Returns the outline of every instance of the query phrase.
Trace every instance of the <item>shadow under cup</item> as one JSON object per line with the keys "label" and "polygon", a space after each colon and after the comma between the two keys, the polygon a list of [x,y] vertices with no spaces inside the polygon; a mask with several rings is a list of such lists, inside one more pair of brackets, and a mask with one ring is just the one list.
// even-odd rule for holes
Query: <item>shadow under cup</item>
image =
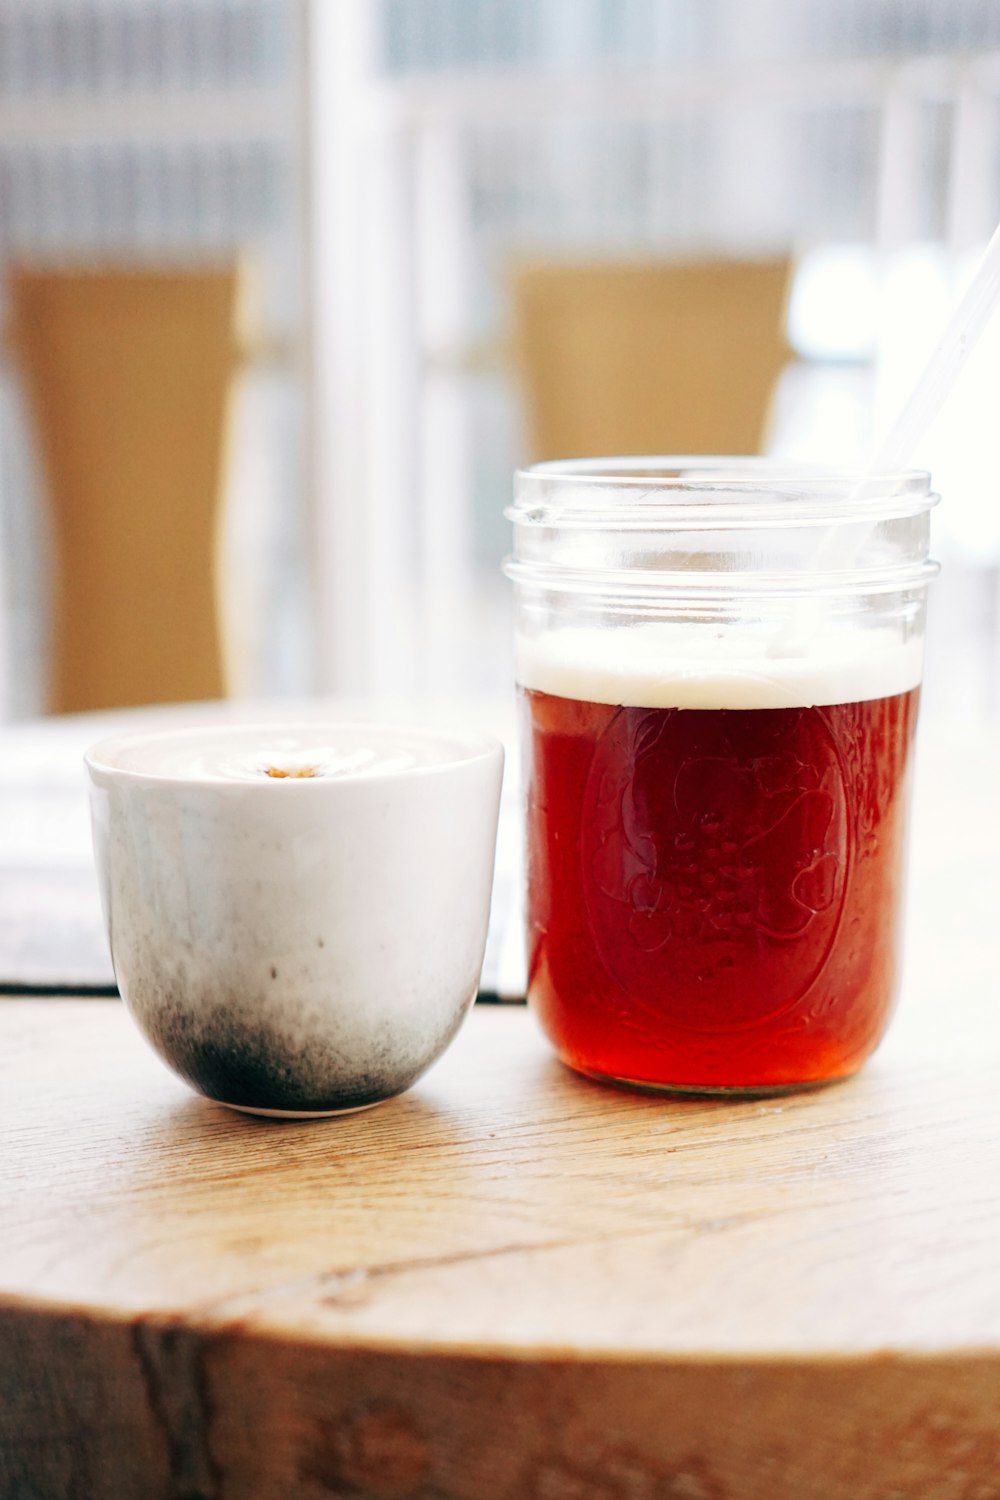
{"label": "shadow under cup", "polygon": [[247,726],[125,736],[99,744],[87,754],[97,867],[116,976],[128,1010],[160,1056],[195,1089],[224,1104],[257,1113],[294,1116],[326,1115],[367,1107],[407,1089],[447,1046],[475,997],[486,939],[503,757],[502,746],[492,739],[370,725]]}
{"label": "shadow under cup", "polygon": [[675,1092],[766,1093],[822,1083],[852,1074],[878,1044],[896,997],[910,766],[922,664],[929,510],[936,500],[923,473],[881,477],[862,489],[850,473],[782,469],[764,460],[639,459],[537,466],[519,475],[515,507],[516,662],[524,730],[527,794],[529,999],[564,1062],[591,1076]]}

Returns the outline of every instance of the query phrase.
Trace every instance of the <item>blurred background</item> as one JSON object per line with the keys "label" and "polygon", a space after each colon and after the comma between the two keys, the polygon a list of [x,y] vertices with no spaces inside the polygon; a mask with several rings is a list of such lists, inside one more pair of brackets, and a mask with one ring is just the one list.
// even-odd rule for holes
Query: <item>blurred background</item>
{"label": "blurred background", "polygon": [[[501,573],[512,468],[529,458],[631,449],[768,451],[791,457],[858,463],[895,413],[1000,216],[1000,6],[989,0],[446,0],[0,0],[0,718],[165,699],[329,693],[467,697],[506,691],[510,679],[509,596]],[[992,426],[1000,393],[1000,326],[987,334],[917,456],[943,494],[933,550],[946,567],[933,592],[926,712],[953,723],[1000,717],[1000,465]]]}

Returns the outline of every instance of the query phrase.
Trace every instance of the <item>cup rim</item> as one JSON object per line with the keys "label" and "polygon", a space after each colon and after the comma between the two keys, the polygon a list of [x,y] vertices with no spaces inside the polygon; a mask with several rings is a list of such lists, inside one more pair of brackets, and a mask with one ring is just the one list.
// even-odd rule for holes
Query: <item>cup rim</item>
{"label": "cup rim", "polygon": [[[292,795],[318,795],[318,787],[341,788],[384,784],[412,778],[438,777],[479,762],[504,760],[503,744],[495,735],[388,721],[276,719],[243,723],[223,722],[126,732],[106,736],[87,747],[83,760],[92,779],[161,787],[226,789],[244,794],[254,789],[281,787],[313,788],[311,792],[300,791]],[[115,756],[151,745],[166,745],[217,735],[235,740],[261,735],[270,737],[301,732],[314,742],[328,736],[351,734],[388,741],[396,737],[444,746],[457,752],[435,763],[326,776],[282,777],[165,772],[115,764]]]}

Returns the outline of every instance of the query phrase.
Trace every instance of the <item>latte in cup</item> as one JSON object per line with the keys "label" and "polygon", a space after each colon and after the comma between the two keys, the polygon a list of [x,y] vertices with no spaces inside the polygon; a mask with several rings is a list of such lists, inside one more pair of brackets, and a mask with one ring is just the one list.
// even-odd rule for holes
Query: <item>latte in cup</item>
{"label": "latte in cup", "polygon": [[325,1115],[367,1107],[407,1089],[449,1044],[476,993],[487,931],[503,753],[495,740],[373,725],[231,726],[126,736],[104,741],[88,753],[96,860],[115,971],[125,1003],[145,1036],[168,1064],[199,1092],[239,1110],[287,1116]]}

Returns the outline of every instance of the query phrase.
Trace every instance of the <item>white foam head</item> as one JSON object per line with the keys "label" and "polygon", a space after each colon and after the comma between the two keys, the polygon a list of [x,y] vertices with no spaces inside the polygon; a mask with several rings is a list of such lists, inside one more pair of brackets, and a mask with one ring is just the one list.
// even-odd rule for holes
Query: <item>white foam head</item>
{"label": "white foam head", "polygon": [[477,755],[481,746],[442,734],[384,725],[265,725],[237,725],[122,736],[94,747],[88,758],[97,764],[143,776],[173,780],[250,782],[371,779],[445,765]]}
{"label": "white foam head", "polygon": [[923,642],[918,636],[903,641],[897,631],[883,628],[829,630],[810,641],[806,654],[768,655],[767,644],[751,634],[672,624],[644,623],[609,629],[566,627],[535,636],[519,635],[516,645],[516,675],[521,687],[577,700],[642,707],[717,709],[753,709],[829,705],[893,696],[915,688],[921,681]]}

